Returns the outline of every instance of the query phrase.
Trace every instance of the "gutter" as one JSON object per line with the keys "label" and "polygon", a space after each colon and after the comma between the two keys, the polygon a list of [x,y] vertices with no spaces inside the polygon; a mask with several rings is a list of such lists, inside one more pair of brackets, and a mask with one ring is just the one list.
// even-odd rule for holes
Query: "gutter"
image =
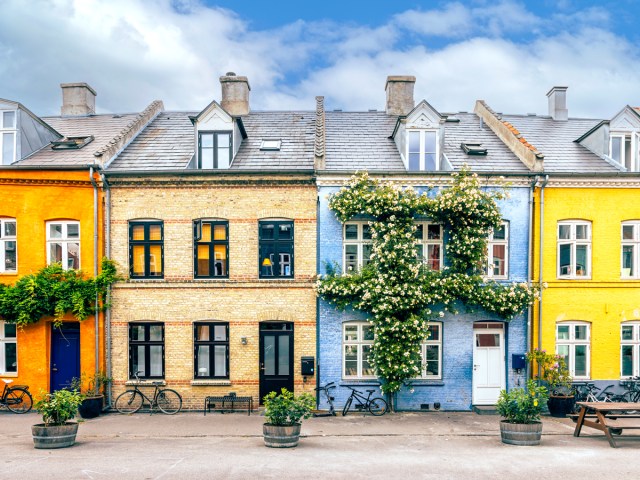
{"label": "gutter", "polygon": [[[111,189],[104,173],[101,173],[101,178],[105,195],[105,257],[111,259],[110,227],[111,213]],[[106,376],[110,379],[112,370],[111,361],[111,309],[108,305],[105,312],[105,352]],[[106,403],[108,409],[112,404],[112,383],[108,383]],[[106,304],[110,305],[111,295],[111,287],[109,286],[107,290]]]}
{"label": "gutter", "polygon": [[[94,166],[89,166],[89,174],[91,183],[93,187],[93,201],[94,233],[93,237],[94,251],[94,279],[98,274],[98,260],[99,250],[98,243],[99,237],[98,230],[99,226],[98,209],[98,186],[94,178]],[[96,290],[95,301],[95,371],[96,379],[100,371],[99,356],[99,343],[100,339],[99,330],[99,298],[98,293]],[[95,169],[100,169],[97,165]]]}

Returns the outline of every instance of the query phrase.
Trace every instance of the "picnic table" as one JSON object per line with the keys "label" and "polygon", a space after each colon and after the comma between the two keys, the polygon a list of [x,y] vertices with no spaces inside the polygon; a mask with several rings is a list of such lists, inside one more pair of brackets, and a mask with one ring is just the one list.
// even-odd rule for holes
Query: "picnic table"
{"label": "picnic table", "polygon": [[617,448],[616,443],[611,433],[621,434],[623,430],[630,429],[640,429],[640,403],[636,402],[576,402],[580,409],[576,422],[574,433],[575,438],[579,436],[583,426],[587,426],[602,431],[608,440],[611,447]]}

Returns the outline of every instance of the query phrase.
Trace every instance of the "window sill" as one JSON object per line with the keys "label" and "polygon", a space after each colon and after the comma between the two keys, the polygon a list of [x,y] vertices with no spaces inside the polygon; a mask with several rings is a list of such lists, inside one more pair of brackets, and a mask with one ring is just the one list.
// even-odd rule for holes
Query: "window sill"
{"label": "window sill", "polygon": [[229,386],[233,383],[229,380],[193,380],[190,382],[192,386]]}
{"label": "window sill", "polygon": [[431,380],[427,379],[416,379],[411,381],[411,387],[426,387],[443,386],[446,384],[440,379],[435,379]]}
{"label": "window sill", "polygon": [[18,373],[16,372],[0,372],[0,376],[5,377],[13,378],[17,378],[18,377]]}
{"label": "window sill", "polygon": [[166,386],[166,380],[162,379],[157,379],[153,380],[139,380],[141,381],[130,380],[126,381],[125,384],[127,386],[136,386],[134,385],[141,386],[155,386],[155,383],[158,383],[160,387],[161,386]]}
{"label": "window sill", "polygon": [[339,386],[348,386],[352,385],[357,386],[369,386],[380,387],[380,382],[376,379],[342,379]]}

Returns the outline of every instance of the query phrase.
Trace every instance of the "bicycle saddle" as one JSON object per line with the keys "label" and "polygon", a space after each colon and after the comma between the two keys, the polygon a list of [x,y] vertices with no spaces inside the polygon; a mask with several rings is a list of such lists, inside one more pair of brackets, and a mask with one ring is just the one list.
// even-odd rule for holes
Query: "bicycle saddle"
{"label": "bicycle saddle", "polygon": [[7,384],[13,383],[14,380],[10,379],[1,379]]}

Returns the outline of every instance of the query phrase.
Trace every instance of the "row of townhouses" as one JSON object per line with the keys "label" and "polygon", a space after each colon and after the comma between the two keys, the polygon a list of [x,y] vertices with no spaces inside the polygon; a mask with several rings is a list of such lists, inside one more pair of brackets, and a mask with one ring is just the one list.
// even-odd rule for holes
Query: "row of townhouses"
{"label": "row of townhouses", "polygon": [[[466,163],[489,190],[510,183],[510,196],[499,203],[504,222],[489,238],[486,275],[498,281],[546,284],[538,302],[509,322],[482,311],[448,313],[430,326],[431,334],[423,346],[424,368],[420,375],[395,395],[395,408],[459,410],[495,403],[500,389],[522,385],[528,373],[521,356],[534,347],[565,355],[574,379],[613,383],[640,373],[640,109],[625,106],[611,119],[570,118],[563,86],[548,91],[548,115],[497,114],[481,99],[471,112],[440,113],[425,100],[414,101],[414,76],[389,76],[386,83],[386,105],[384,111],[326,111],[321,96],[305,111],[251,111],[248,78],[229,73],[220,78],[222,96],[199,111],[166,111],[158,100],[139,113],[95,114],[96,92],[86,83],[62,84],[61,116],[39,117],[18,102],[0,99],[0,282],[10,284],[54,261],[96,276],[103,255],[116,260],[122,278],[111,289],[109,309],[80,323],[68,314],[59,329],[47,317],[22,329],[0,319],[0,375],[31,386],[33,391],[58,389],[80,374],[104,370],[113,378],[112,399],[138,376],[144,381],[163,381],[181,393],[188,408],[201,408],[204,396],[234,393],[260,400],[267,392],[284,387],[302,393],[324,383],[366,388],[380,385],[367,359],[374,337],[366,315],[357,311],[341,311],[315,296],[315,279],[334,263],[347,272],[369,261],[371,238],[366,217],[340,223],[328,205],[328,199],[358,170],[423,191],[446,188]],[[447,266],[447,231],[426,219],[419,223],[419,243],[429,269]],[[347,388],[337,388],[337,403],[345,400]]]}

